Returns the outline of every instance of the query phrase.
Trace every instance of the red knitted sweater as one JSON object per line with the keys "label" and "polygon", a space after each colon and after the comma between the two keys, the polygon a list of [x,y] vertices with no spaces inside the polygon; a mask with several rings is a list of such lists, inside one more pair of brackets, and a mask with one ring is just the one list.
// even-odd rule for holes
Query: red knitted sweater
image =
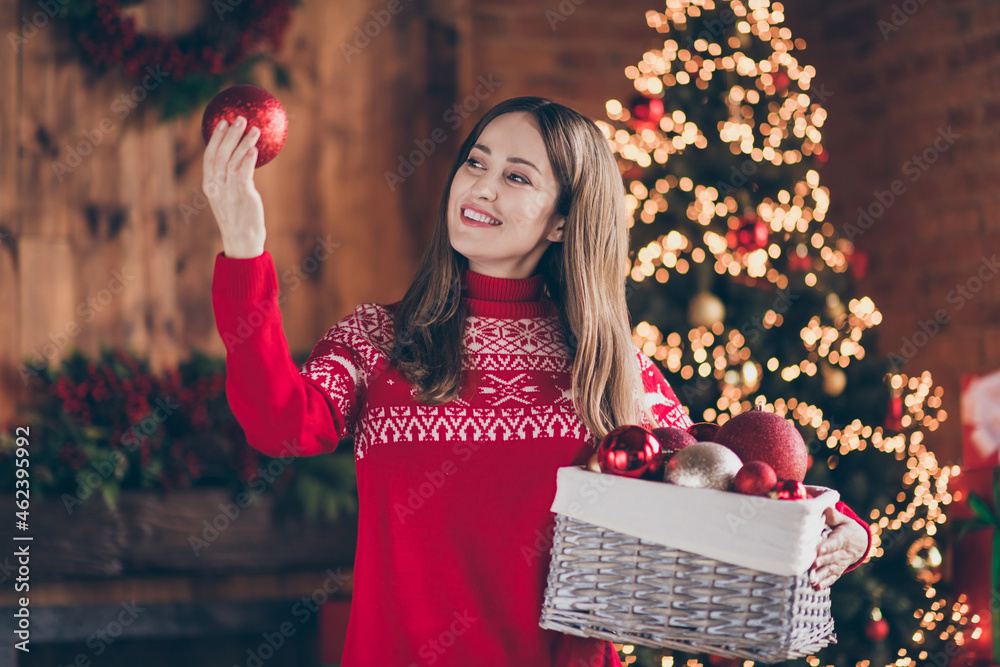
{"label": "red knitted sweater", "polygon": [[[551,507],[558,467],[585,463],[592,452],[592,435],[575,414],[571,394],[571,364],[554,303],[542,298],[542,275],[521,279],[500,279],[465,271],[462,284],[469,315],[464,336],[463,394],[443,407],[415,403],[413,389],[390,363],[394,305],[361,304],[326,333],[300,370],[292,361],[282,329],[275,265],[267,251],[251,259],[216,258],[212,292],[217,327],[227,349],[227,396],[250,445],[271,456],[310,456],[334,450],[342,436],[353,435],[360,505],[353,599],[342,667],[452,665],[548,667],[618,667],[621,663],[609,642],[566,635],[538,627],[554,523]],[[647,403],[661,423],[686,428],[691,422],[658,369],[637,349]],[[842,502],[837,509],[860,521]]]}

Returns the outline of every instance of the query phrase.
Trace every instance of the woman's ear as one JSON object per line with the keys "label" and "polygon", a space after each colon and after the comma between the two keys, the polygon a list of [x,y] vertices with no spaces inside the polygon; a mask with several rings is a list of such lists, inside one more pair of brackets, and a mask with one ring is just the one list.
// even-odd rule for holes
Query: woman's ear
{"label": "woman's ear", "polygon": [[552,242],[563,242],[565,219],[564,217],[560,217],[553,221],[555,225],[546,238]]}

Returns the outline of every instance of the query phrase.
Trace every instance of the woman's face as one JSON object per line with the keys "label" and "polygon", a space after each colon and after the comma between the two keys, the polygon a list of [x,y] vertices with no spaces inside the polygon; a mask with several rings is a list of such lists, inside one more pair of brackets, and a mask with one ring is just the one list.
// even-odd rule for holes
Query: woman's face
{"label": "woman's face", "polygon": [[[452,247],[468,259],[470,270],[489,276],[507,278],[526,278],[533,274],[549,243],[562,241],[564,218],[556,213],[555,204],[559,189],[540,131],[534,118],[526,112],[512,112],[496,117],[485,127],[465,162],[458,170],[451,185],[447,215],[448,232]],[[484,216],[491,220],[482,223]]]}

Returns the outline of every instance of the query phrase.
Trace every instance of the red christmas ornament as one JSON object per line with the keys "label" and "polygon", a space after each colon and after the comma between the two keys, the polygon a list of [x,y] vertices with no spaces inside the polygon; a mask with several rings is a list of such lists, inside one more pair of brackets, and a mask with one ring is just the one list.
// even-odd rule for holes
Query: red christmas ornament
{"label": "red christmas ornament", "polygon": [[699,442],[716,442],[715,437],[719,430],[719,425],[709,422],[700,422],[694,424],[688,428],[688,433],[692,436]]}
{"label": "red christmas ornament", "polygon": [[812,257],[810,257],[807,250],[805,256],[800,256],[796,250],[793,249],[789,251],[788,267],[790,271],[804,272],[812,269]]}
{"label": "red christmas ornament", "polygon": [[768,464],[762,461],[751,461],[744,464],[734,479],[733,486],[735,491],[749,495],[765,495],[777,484],[778,478],[773,468]]}
{"label": "red christmas ornament", "polygon": [[777,72],[772,77],[772,81],[777,91],[783,93],[786,91],[791,81],[789,76],[784,68],[779,68]]}
{"label": "red christmas ornament", "polygon": [[642,167],[635,163],[633,163],[627,170],[622,173],[622,177],[624,181],[628,181],[641,179],[645,171]]}
{"label": "red christmas ornament", "polygon": [[650,98],[642,95],[638,95],[632,100],[629,107],[631,116],[631,122],[634,127],[651,128],[656,128],[664,114],[664,107],[663,100],[659,98]]}
{"label": "red christmas ornament", "polygon": [[855,250],[849,254],[847,260],[853,276],[857,280],[861,280],[866,275],[869,263],[869,258],[866,252]]}
{"label": "red christmas ornament", "polygon": [[888,430],[898,431],[903,429],[902,419],[903,413],[903,400],[901,395],[891,395],[889,401],[884,428]]}
{"label": "red christmas ornament", "polygon": [[776,414],[755,409],[735,416],[723,425],[716,436],[717,441],[733,450],[744,462],[755,461],[762,461],[770,465],[780,479],[802,481],[806,474],[808,452],[802,436],[792,422]]}
{"label": "red christmas ornament", "polygon": [[773,499],[788,500],[803,500],[808,498],[808,493],[803,483],[796,480],[782,479],[768,492],[768,496]]}
{"label": "red christmas ornament", "polygon": [[247,119],[247,125],[244,134],[252,127],[257,127],[261,133],[256,145],[258,152],[255,168],[259,168],[276,157],[284,145],[287,136],[288,124],[286,112],[278,100],[262,87],[245,84],[230,87],[217,94],[208,104],[203,115],[202,124],[202,133],[206,146],[219,120],[226,120],[231,125],[240,115]]}
{"label": "red christmas ornament", "polygon": [[751,214],[737,218],[736,229],[730,229],[727,233],[727,242],[730,248],[749,252],[766,247],[769,235],[769,228],[764,222],[758,219],[756,215]]}
{"label": "red christmas ornament", "polygon": [[664,455],[660,442],[649,431],[639,426],[629,425],[614,429],[603,438],[597,449],[598,463],[602,472],[633,478],[656,480],[662,480],[663,475]]}
{"label": "red christmas ornament", "polygon": [[699,441],[687,431],[673,427],[660,427],[652,430],[652,433],[659,442],[664,453],[665,459],[689,445]]}
{"label": "red christmas ornament", "polygon": [[867,638],[873,642],[881,642],[886,638],[889,632],[889,626],[886,620],[882,617],[880,609],[877,607],[872,610],[870,619],[867,621],[864,632]]}

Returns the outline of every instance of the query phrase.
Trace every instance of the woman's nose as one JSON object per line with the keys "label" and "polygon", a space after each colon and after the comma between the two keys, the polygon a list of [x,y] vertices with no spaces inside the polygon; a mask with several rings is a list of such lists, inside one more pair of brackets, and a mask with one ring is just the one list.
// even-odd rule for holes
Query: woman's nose
{"label": "woman's nose", "polygon": [[472,195],[478,198],[491,199],[495,196],[497,188],[494,178],[490,173],[480,175],[475,181],[470,189]]}

